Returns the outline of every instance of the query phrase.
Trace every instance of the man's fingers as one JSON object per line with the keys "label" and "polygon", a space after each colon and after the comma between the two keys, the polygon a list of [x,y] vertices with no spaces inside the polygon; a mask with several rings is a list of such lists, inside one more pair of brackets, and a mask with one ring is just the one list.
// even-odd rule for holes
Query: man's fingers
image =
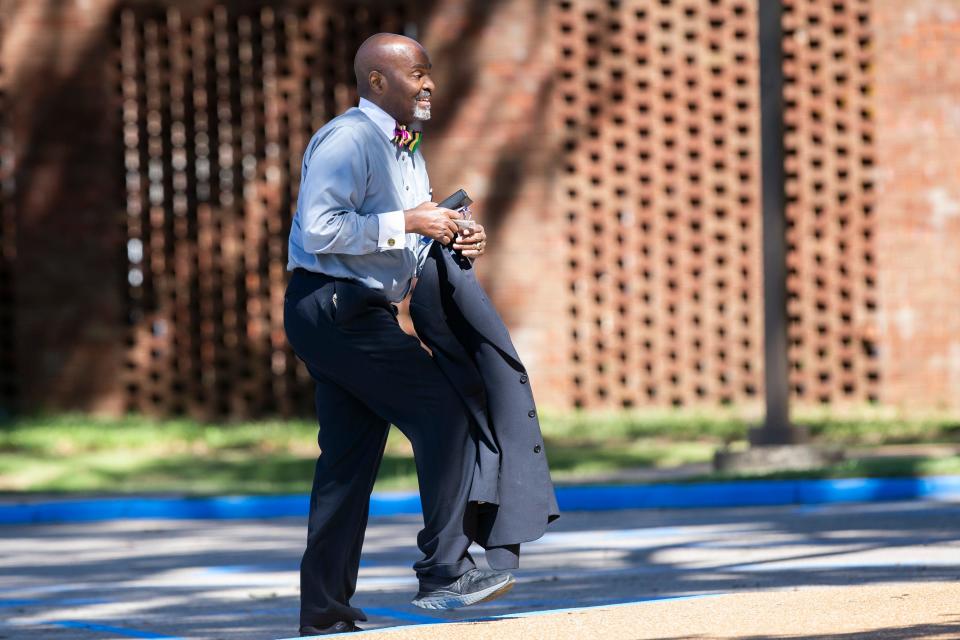
{"label": "man's fingers", "polygon": [[485,237],[475,237],[473,238],[458,238],[453,247],[456,250],[462,251],[463,255],[470,257],[475,257],[483,254],[486,246],[486,241]]}
{"label": "man's fingers", "polygon": [[[453,241],[456,236],[456,225],[448,221],[448,222],[439,232],[438,239],[445,244],[448,244]],[[452,229],[449,227],[453,227]]]}
{"label": "man's fingers", "polygon": [[473,232],[471,235],[466,235],[462,233],[457,237],[457,242],[466,247],[473,247],[479,245],[485,245],[486,237],[484,233]]}
{"label": "man's fingers", "polygon": [[433,238],[446,245],[454,242],[453,247],[459,250],[467,249],[472,250],[479,247],[479,252],[475,255],[480,255],[485,245],[486,235],[482,226],[476,225],[469,227],[461,227],[452,220],[462,218],[461,213],[447,209],[439,208],[437,209],[445,215],[434,221],[442,227],[437,229]]}
{"label": "man's fingers", "polygon": [[457,211],[445,208],[437,207],[437,211],[441,212],[444,215],[449,219],[463,219],[463,214]]}

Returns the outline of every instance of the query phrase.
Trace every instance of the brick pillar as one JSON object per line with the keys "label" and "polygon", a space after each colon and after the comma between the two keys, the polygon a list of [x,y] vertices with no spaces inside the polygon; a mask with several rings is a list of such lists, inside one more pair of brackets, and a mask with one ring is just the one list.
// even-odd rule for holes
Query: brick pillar
{"label": "brick pillar", "polygon": [[113,104],[110,21],[114,0],[23,0],[3,4],[6,35],[2,52],[11,111],[10,115],[16,171],[17,251],[15,266],[15,355],[21,410],[28,412],[40,409],[119,411],[123,343],[122,290],[122,242],[118,203],[122,204],[122,167],[118,150],[117,104]]}

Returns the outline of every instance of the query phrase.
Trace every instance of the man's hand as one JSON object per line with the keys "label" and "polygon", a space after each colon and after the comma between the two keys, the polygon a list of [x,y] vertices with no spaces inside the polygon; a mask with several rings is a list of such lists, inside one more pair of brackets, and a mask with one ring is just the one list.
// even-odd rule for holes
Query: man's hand
{"label": "man's hand", "polygon": [[472,227],[467,227],[462,229],[457,237],[453,248],[462,252],[463,255],[469,258],[475,258],[484,254],[486,243],[486,235],[483,226],[475,222]]}
{"label": "man's hand", "polygon": [[459,227],[451,220],[463,218],[461,214],[452,210],[438,207],[435,202],[424,202],[414,208],[404,211],[406,232],[414,232],[445,244],[449,244],[457,235]]}

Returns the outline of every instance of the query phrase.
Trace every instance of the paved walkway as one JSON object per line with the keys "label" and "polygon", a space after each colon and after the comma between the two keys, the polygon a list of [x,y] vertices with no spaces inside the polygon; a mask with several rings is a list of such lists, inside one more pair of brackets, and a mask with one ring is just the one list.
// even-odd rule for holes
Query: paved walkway
{"label": "paved walkway", "polygon": [[608,640],[662,640],[714,638],[749,640],[827,640],[939,639],[956,640],[960,635],[960,615],[957,604],[960,594],[960,584],[945,582],[922,582],[848,587],[819,587],[756,591],[573,610],[554,613],[513,616],[498,620],[444,625],[397,627],[381,631],[364,632],[357,640],[423,640],[439,638],[462,640],[501,640],[505,638],[520,638],[524,640],[558,640],[592,638]]}
{"label": "paved walkway", "polygon": [[[414,543],[419,518],[399,517],[371,520],[355,604],[369,613],[368,629],[429,623],[434,626],[388,632],[384,638],[551,638],[825,638],[960,638],[960,600],[954,583],[960,575],[960,504],[906,502],[822,507],[566,513],[542,540],[526,546],[518,585],[506,598],[458,612],[425,612],[408,604],[417,584],[409,567],[416,558]],[[305,534],[303,519],[251,521],[118,521],[102,523],[0,527],[0,638],[218,638],[267,640],[295,636],[297,615],[297,565]],[[518,614],[610,605],[620,607],[534,616]],[[435,626],[441,621],[493,619],[481,624]]]}

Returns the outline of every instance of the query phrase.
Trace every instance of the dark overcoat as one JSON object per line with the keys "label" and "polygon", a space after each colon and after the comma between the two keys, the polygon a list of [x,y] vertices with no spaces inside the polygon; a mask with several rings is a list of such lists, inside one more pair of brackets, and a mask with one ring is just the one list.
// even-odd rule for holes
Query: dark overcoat
{"label": "dark overcoat", "polygon": [[495,568],[514,568],[518,565],[519,544],[537,539],[542,536],[548,523],[557,518],[559,513],[529,378],[502,320],[477,280],[472,262],[451,248],[434,242],[427,255],[410,303],[410,313],[418,336],[430,348],[439,367],[460,395],[474,421],[473,435],[477,444],[476,468],[470,494],[469,525],[475,527],[474,539],[487,550],[488,562]]}

